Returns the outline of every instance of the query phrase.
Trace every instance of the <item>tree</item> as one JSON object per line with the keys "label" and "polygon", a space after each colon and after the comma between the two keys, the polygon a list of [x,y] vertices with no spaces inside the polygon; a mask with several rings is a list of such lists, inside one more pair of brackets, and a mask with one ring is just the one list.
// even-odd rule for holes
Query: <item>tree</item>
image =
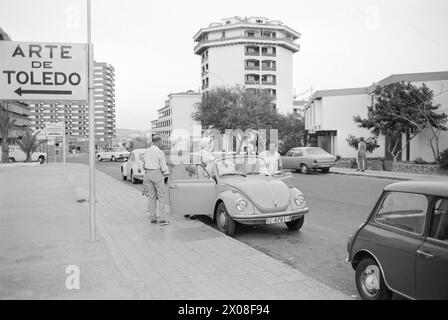
{"label": "tree", "polygon": [[[440,133],[446,130],[447,114],[435,112],[439,109],[440,105],[434,105],[432,101],[434,96],[432,91],[424,84],[418,87],[410,83],[398,82],[383,86],[378,86],[374,92],[376,101],[373,106],[368,107],[369,116],[365,119],[355,115],[354,120],[360,127],[368,129],[376,136],[382,134],[399,138],[394,140],[396,142],[389,145],[387,150],[393,157],[395,163],[399,155],[418,134],[423,134],[427,139],[433,152],[435,160],[438,158],[439,152],[438,142]],[[411,134],[410,138],[400,150],[399,145],[402,134]]]}
{"label": "tree", "polygon": [[296,115],[289,113],[287,116],[279,115],[279,124],[278,128],[279,132],[279,151],[282,155],[292,148],[302,146],[304,135],[305,126],[302,119]]}
{"label": "tree", "polygon": [[[274,125],[278,124],[279,115],[273,107],[273,97],[263,93],[251,93],[238,86],[229,88],[225,87],[214,88],[204,94],[202,100],[197,107],[197,111],[192,115],[196,121],[200,121],[202,126],[206,129],[215,129],[223,133],[227,129],[239,129],[243,132],[249,129],[265,129],[278,128]],[[236,151],[239,152],[244,138],[241,132],[235,134],[237,141]]]}
{"label": "tree", "polygon": [[[379,144],[377,142],[377,138],[375,137],[370,137],[366,139],[365,140],[367,153],[373,153],[373,151],[379,147]],[[360,138],[353,135],[349,135],[346,140],[350,146],[356,149],[358,149],[358,145],[360,141]]]}
{"label": "tree", "polygon": [[30,162],[31,160],[31,155],[36,151],[39,146],[40,145],[45,142],[44,140],[40,141],[38,141],[37,136],[40,132],[37,132],[33,134],[30,130],[26,130],[22,138],[17,140],[17,143],[25,154],[26,154],[26,158],[25,162]]}
{"label": "tree", "polygon": [[7,163],[9,159],[9,147],[8,143],[9,135],[12,129],[16,122],[16,119],[13,119],[2,103],[0,103],[0,135],[2,139],[1,147],[2,151],[2,155],[1,159],[3,163]]}

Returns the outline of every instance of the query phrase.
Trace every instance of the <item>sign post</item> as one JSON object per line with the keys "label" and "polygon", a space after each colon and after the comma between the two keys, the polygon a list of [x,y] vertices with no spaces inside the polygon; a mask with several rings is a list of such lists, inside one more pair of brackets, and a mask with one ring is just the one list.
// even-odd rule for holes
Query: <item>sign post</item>
{"label": "sign post", "polygon": [[95,234],[96,217],[95,176],[95,121],[94,98],[94,69],[93,46],[91,42],[91,0],[87,0],[87,17],[88,61],[88,94],[89,116],[89,202],[90,224],[90,241],[94,242],[96,237]]}
{"label": "sign post", "polygon": [[[65,139],[65,123],[46,123],[45,128],[47,137],[52,139],[56,139],[58,137],[62,137],[62,154],[63,160],[64,178],[66,175],[66,155],[65,150],[66,146]],[[55,154],[55,163],[56,161],[56,152]]]}

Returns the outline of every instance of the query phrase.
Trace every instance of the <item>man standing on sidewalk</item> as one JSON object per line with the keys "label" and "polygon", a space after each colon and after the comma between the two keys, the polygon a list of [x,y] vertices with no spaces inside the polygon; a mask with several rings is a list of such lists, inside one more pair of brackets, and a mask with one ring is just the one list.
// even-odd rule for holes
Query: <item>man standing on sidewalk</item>
{"label": "man standing on sidewalk", "polygon": [[367,147],[363,137],[362,136],[359,140],[358,147],[358,167],[357,171],[362,170],[360,171],[364,172],[366,168]]}
{"label": "man standing on sidewalk", "polygon": [[[167,187],[165,183],[165,177],[168,173],[168,169],[165,158],[164,152],[159,148],[162,142],[161,137],[156,135],[152,139],[152,143],[151,147],[147,149],[144,155],[144,165],[145,173],[144,182],[148,195],[148,212],[152,223],[156,223],[159,222],[160,225],[166,225],[170,223],[167,217],[166,209],[168,197]],[[156,215],[157,209],[157,200],[159,207],[159,212],[160,216],[158,220]]]}

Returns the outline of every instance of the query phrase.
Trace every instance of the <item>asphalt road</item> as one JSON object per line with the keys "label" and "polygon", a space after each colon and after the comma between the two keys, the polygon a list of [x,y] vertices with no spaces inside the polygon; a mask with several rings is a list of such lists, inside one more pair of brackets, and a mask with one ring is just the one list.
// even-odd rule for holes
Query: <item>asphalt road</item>
{"label": "asphalt road", "polygon": [[[296,186],[305,194],[311,212],[305,219],[305,223],[300,232],[289,232],[284,224],[272,225],[249,226],[239,225],[236,231],[235,238],[299,270],[304,273],[317,279],[336,289],[354,297],[358,297],[354,279],[354,272],[349,264],[345,263],[347,239],[367,217],[384,187],[395,181],[391,180],[330,174],[312,173],[307,175],[293,174]],[[121,181],[120,168],[121,162],[102,162],[97,164],[97,169]],[[70,161],[87,163],[87,158],[81,157],[68,160]],[[205,217],[197,218],[207,224],[212,225],[211,219]],[[129,182],[123,182],[135,187],[140,192],[143,188],[141,184],[134,185]]]}

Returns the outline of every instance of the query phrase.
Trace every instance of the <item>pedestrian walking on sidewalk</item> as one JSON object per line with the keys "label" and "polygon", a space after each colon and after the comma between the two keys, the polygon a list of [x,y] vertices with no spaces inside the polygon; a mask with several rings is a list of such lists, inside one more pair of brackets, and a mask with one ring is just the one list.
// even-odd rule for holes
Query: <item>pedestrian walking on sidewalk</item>
{"label": "pedestrian walking on sidewalk", "polygon": [[[151,223],[158,223],[161,225],[169,224],[168,214],[166,208],[168,204],[168,192],[165,180],[169,173],[168,167],[166,163],[165,154],[160,148],[162,142],[161,137],[156,135],[152,139],[152,144],[150,148],[148,148],[144,154],[144,159],[143,163],[145,172],[144,183],[148,198],[148,204],[147,211],[151,220]],[[157,208],[159,212],[159,219],[157,216]]]}
{"label": "pedestrian walking on sidewalk", "polygon": [[363,172],[365,171],[367,162],[367,147],[366,142],[365,142],[363,137],[362,136],[359,140],[358,147],[358,167],[357,171],[361,170]]}

